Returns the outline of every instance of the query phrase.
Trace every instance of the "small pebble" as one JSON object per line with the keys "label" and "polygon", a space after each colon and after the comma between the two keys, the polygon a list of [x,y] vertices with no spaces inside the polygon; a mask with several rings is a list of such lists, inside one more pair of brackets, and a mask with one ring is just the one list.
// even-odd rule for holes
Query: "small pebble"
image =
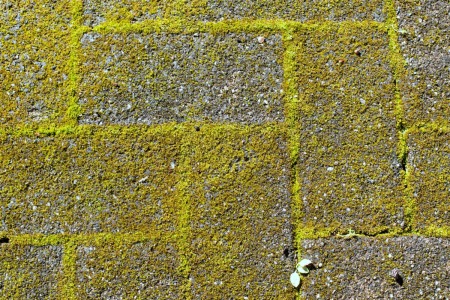
{"label": "small pebble", "polygon": [[265,38],[263,36],[259,36],[257,39],[260,44],[264,43],[265,42]]}

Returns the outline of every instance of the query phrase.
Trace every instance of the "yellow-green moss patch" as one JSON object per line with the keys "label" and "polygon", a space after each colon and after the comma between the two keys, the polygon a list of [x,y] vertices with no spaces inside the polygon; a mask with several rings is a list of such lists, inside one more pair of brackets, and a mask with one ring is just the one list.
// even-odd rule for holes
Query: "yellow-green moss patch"
{"label": "yellow-green moss patch", "polygon": [[13,126],[17,124],[58,121],[66,109],[67,85],[69,70],[68,62],[70,55],[70,48],[66,46],[70,40],[70,27],[71,15],[69,1],[34,1],[23,0],[14,2],[4,1],[0,4],[0,46],[1,50],[0,61],[0,103],[2,108],[0,112],[0,122],[6,125]]}
{"label": "yellow-green moss patch", "polygon": [[39,247],[35,246],[7,244],[0,244],[0,278],[0,298],[5,299],[60,299],[60,295],[58,291],[57,284],[62,275],[62,248],[59,246],[45,246]]}

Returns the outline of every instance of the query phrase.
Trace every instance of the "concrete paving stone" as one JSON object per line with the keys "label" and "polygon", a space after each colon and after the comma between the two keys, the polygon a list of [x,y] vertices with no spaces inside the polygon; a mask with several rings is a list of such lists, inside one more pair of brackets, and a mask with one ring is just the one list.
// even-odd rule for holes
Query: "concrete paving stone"
{"label": "concrete paving stone", "polygon": [[169,232],[175,230],[176,204],[173,200],[177,181],[175,174],[177,162],[177,138],[169,133],[156,130],[153,134],[136,130],[122,135],[118,133],[98,132],[73,136],[66,136],[26,138],[9,138],[1,143],[0,173],[0,197],[2,212],[1,230],[16,234],[29,233],[55,234],[60,233],[110,232],[124,232],[162,230]]}
{"label": "concrete paving stone", "polygon": [[83,8],[84,26],[95,26],[107,21],[116,21],[127,20],[132,22],[136,22],[151,19],[161,18],[165,16],[169,1],[155,0],[148,0],[144,1],[132,0],[121,1],[113,0],[83,0]]}
{"label": "concrete paving stone", "polygon": [[179,265],[179,258],[174,244],[166,241],[156,240],[136,243],[130,245],[116,246],[109,244],[103,246],[95,245],[82,245],[77,248],[76,283],[76,294],[81,299],[183,299],[179,289],[183,283],[177,269]]}
{"label": "concrete paving stone", "polygon": [[332,232],[345,232],[349,229],[367,233],[375,233],[390,229],[397,230],[404,226],[403,210],[401,165],[396,154],[398,141],[395,114],[395,90],[392,72],[389,62],[389,38],[386,32],[373,27],[348,25],[337,25],[317,30],[300,32],[298,36],[300,48],[298,56],[299,100],[299,123],[300,129],[298,169],[300,188],[300,194],[303,204],[303,214],[301,222],[307,227]]}
{"label": "concrete paving stone", "polygon": [[289,167],[285,134],[273,128],[213,128],[203,125],[199,131],[193,131],[189,144],[185,146],[185,153],[189,156],[191,168],[188,189],[190,193],[191,243],[192,258],[190,259],[191,271],[192,295],[194,299],[210,299],[219,297],[225,299],[270,299],[274,298],[289,299],[296,295],[289,283],[289,276],[294,267],[291,255],[293,231],[290,220],[290,192]]}
{"label": "concrete paving stone", "polygon": [[282,90],[283,73],[281,65],[281,58],[283,49],[280,35],[268,35],[263,43],[258,42],[258,35],[246,33],[233,33],[214,35],[207,33],[201,33],[189,35],[158,33],[144,35],[135,33],[123,34],[103,34],[92,32],[84,35],[81,40],[82,50],[80,71],[84,74],[79,90],[79,98],[84,112],[80,119],[81,124],[150,124],[174,121],[197,120],[208,120],[216,122],[262,123],[268,121],[284,121]]}
{"label": "concrete paving stone", "polygon": [[2,108],[0,112],[0,123],[7,125],[36,122],[54,118],[63,110],[64,113],[67,94],[66,85],[69,73],[67,63],[70,56],[70,47],[66,47],[70,41],[69,27],[71,18],[70,13],[69,1],[57,1],[47,0],[33,1],[22,0],[18,1],[0,1],[0,104]]}
{"label": "concrete paving stone", "polygon": [[401,91],[405,105],[407,121],[411,124],[418,122],[424,122],[450,120],[450,3],[446,1],[422,0],[410,0],[408,1],[396,1],[399,32],[399,42],[406,65],[406,75],[400,83]]}
{"label": "concrete paving stone", "polygon": [[230,19],[241,19],[245,18],[254,19],[281,19],[298,21],[302,22],[313,21],[356,21],[371,20],[381,22],[385,21],[385,15],[383,11],[383,1],[377,0],[357,0],[335,1],[316,0],[306,1],[282,0],[259,0],[255,1],[245,0],[228,1],[214,0],[192,0],[187,1],[186,12],[186,16],[195,20],[212,21],[218,21]]}
{"label": "concrete paving stone", "polygon": [[58,289],[57,287],[58,281],[62,276],[62,248],[59,246],[47,246],[37,247],[33,246],[13,245],[1,243],[0,248],[0,299],[58,299]]}
{"label": "concrete paving stone", "polygon": [[417,228],[422,229],[429,226],[444,227],[450,228],[450,214],[449,210],[450,206],[450,133],[437,132],[422,132],[416,131],[408,134],[407,144],[408,148],[407,166],[409,174],[408,184],[412,190],[412,194],[417,210],[414,217],[414,224]]}
{"label": "concrete paving stone", "polygon": [[427,238],[415,236],[406,236],[391,238],[352,238],[348,239],[336,238],[309,240],[302,241],[301,257],[310,259],[315,266],[304,279],[299,291],[305,299],[447,299],[450,294],[450,262],[449,258],[450,248],[450,240],[441,238]]}

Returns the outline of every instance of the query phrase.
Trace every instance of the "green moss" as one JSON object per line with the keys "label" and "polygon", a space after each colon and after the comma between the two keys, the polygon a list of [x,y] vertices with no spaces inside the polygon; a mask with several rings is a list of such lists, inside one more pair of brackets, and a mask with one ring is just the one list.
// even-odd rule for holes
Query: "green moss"
{"label": "green moss", "polygon": [[2,108],[0,115],[1,123],[5,126],[14,127],[18,125],[36,126],[36,123],[47,123],[60,122],[66,106],[66,100],[68,96],[67,77],[70,71],[70,67],[67,63],[69,52],[67,45],[70,39],[70,33],[69,24],[71,16],[67,1],[43,1],[33,2],[22,0],[8,6],[7,3],[1,4],[3,13],[0,19],[1,28],[0,41],[2,45],[1,72],[3,87],[0,91],[0,101]]}
{"label": "green moss", "polygon": [[[5,188],[1,191],[5,197],[3,201],[5,206],[11,197],[28,200],[23,204],[10,204],[9,212],[4,220],[12,233],[38,232],[53,233],[62,231],[79,232],[98,230],[104,225],[104,230],[119,230],[123,231],[146,230],[150,231],[161,225],[170,231],[170,223],[176,212],[170,200],[176,181],[175,170],[171,167],[171,163],[177,161],[176,133],[173,123],[151,129],[137,126],[109,128],[109,130],[99,130],[94,127],[81,127],[74,133],[59,130],[26,137],[12,137],[5,140],[1,146],[3,153],[1,161],[7,171],[1,176]],[[28,224],[25,232],[20,229],[24,223]],[[164,216],[156,217],[163,208]],[[136,222],[128,220],[132,215]],[[53,224],[60,224],[56,228],[52,228]]]}

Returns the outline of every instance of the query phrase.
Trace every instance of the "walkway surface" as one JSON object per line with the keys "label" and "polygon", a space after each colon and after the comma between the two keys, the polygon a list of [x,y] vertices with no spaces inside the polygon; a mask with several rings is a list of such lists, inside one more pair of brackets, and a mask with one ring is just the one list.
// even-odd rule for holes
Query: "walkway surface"
{"label": "walkway surface", "polygon": [[[347,0],[343,1],[243,0],[118,1],[114,0],[0,0],[0,284],[0,299],[450,299],[450,2],[436,0]],[[288,280],[299,259],[309,258],[314,266],[296,290]]]}

